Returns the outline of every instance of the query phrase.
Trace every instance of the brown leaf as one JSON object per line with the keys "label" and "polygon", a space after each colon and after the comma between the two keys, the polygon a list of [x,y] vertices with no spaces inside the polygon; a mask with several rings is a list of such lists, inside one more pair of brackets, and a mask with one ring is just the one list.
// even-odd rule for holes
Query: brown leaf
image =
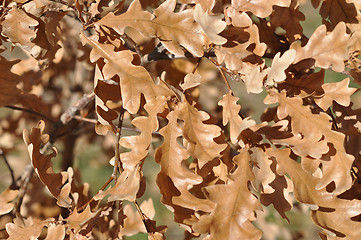
{"label": "brown leaf", "polygon": [[290,4],[291,0],[241,0],[239,1],[232,1],[232,7],[236,9],[237,11],[241,11],[245,12],[249,11],[251,12],[258,17],[263,18],[268,17],[272,12],[272,7],[275,5],[283,7],[288,7]]}
{"label": "brown leaf", "polygon": [[255,121],[248,118],[242,119],[239,115],[239,111],[240,113],[241,106],[236,103],[238,102],[239,98],[233,96],[231,91],[230,91],[225,95],[222,97],[224,98],[217,103],[224,108],[222,112],[223,116],[223,125],[226,126],[229,122],[230,128],[230,138],[232,143],[235,144],[238,140],[238,138],[241,132],[245,129],[255,125]]}
{"label": "brown leaf", "polygon": [[66,207],[70,207],[72,202],[69,196],[71,186],[72,170],[70,167],[67,172],[55,173],[52,167],[52,163],[51,159],[57,155],[57,152],[55,148],[52,149],[52,153],[47,155],[43,154],[40,148],[46,144],[49,140],[49,136],[47,134],[43,134],[45,127],[45,123],[42,121],[40,121],[37,126],[32,128],[31,132],[25,129],[23,133],[24,142],[27,144],[32,164],[36,172],[40,179],[54,197],[58,200],[57,203],[59,206]]}
{"label": "brown leaf", "polygon": [[354,88],[348,88],[350,80],[349,78],[345,78],[345,79],[339,82],[333,83],[326,83],[322,85],[322,89],[324,90],[324,94],[321,98],[315,99],[316,104],[326,111],[332,104],[333,101],[335,101],[339,104],[346,107],[346,106],[350,105],[350,96],[358,89]]}
{"label": "brown leaf", "polygon": [[70,230],[71,229],[73,233],[79,233],[80,230],[86,227],[90,219],[97,215],[96,214],[96,213],[91,212],[90,205],[88,205],[83,211],[79,213],[77,208],[76,207],[73,211],[64,221],[66,221],[68,225],[68,229]]}
{"label": "brown leaf", "polygon": [[36,36],[35,30],[30,28],[38,25],[38,21],[30,17],[22,10],[18,8],[14,5],[10,11],[9,11],[5,17],[5,19],[2,24],[3,28],[2,33],[8,37],[13,44],[18,43],[24,46],[31,46],[34,44],[30,41]]}
{"label": "brown leaf", "polygon": [[14,223],[7,223],[5,226],[6,230],[9,235],[10,236],[6,239],[9,240],[22,240],[26,239],[37,238],[39,237],[44,226],[48,225],[50,219],[45,221],[42,221],[38,219],[34,219],[34,221],[30,216],[29,218],[22,221],[20,219],[16,219],[15,218]]}
{"label": "brown leaf", "polygon": [[139,1],[135,0],[130,6],[127,12],[116,17],[113,13],[110,13],[93,25],[97,26],[101,26],[103,25],[112,28],[122,34],[127,26],[131,27],[138,30],[144,35],[148,37],[158,37],[166,48],[171,52],[177,55],[183,55],[184,52],[180,46],[182,46],[194,55],[200,57],[204,55],[203,47],[207,43],[208,39],[199,24],[194,21],[193,15],[194,9],[188,9],[178,13],[173,12],[176,5],[176,0],[168,0],[161,4],[158,8],[154,10],[154,15],[146,11],[142,11]]}
{"label": "brown leaf", "polygon": [[216,158],[221,157],[221,152],[226,148],[226,144],[218,144],[213,140],[221,134],[221,130],[217,125],[204,124],[203,122],[210,118],[207,113],[202,111],[198,111],[195,107],[190,105],[188,102],[185,101],[179,104],[180,108],[179,111],[179,118],[184,121],[183,133],[184,139],[184,144],[188,152],[193,158],[198,160],[199,167],[201,168],[208,162]]}
{"label": "brown leaf", "polygon": [[210,215],[202,215],[198,222],[193,225],[193,229],[197,232],[202,233],[208,233],[209,235],[208,239],[261,239],[262,233],[259,229],[255,228],[252,223],[255,219],[255,210],[260,210],[261,208],[260,204],[255,196],[248,190],[248,183],[254,180],[254,176],[250,167],[250,163],[251,159],[246,149],[244,149],[233,159],[238,166],[235,172],[230,175],[229,180],[226,184],[219,184],[205,187],[203,192],[207,193],[207,198],[216,203],[216,206]]}
{"label": "brown leaf", "polygon": [[315,66],[327,69],[331,66],[334,71],[341,72],[344,70],[344,61],[348,59],[348,54],[347,47],[348,41],[351,37],[346,32],[346,26],[344,22],[340,22],[331,33],[326,33],[326,26],[324,25],[319,26],[312,35],[306,45],[303,48],[299,42],[295,42],[291,44],[290,48],[296,50],[297,54],[294,63],[296,63],[304,59],[311,58],[315,59]]}
{"label": "brown leaf", "polygon": [[163,85],[156,85],[146,69],[141,66],[136,66],[132,64],[133,56],[132,52],[128,50],[117,52],[114,51],[114,45],[102,44],[98,42],[98,37],[95,36],[87,37],[82,33],[83,39],[93,47],[90,58],[93,62],[100,58],[105,59],[105,64],[102,70],[103,79],[107,80],[116,75],[120,78],[119,82],[123,103],[123,107],[131,113],[134,114],[138,111],[140,104],[140,98],[142,93],[148,102],[149,101],[155,100],[157,96],[168,96],[172,93]]}
{"label": "brown leaf", "polygon": [[327,0],[322,3],[320,10],[320,14],[322,18],[326,19],[331,22],[333,28],[334,27],[340,22],[351,23],[358,23],[358,21],[356,17],[357,15],[357,11],[354,4],[346,1],[347,0]]}
{"label": "brown leaf", "polygon": [[291,150],[287,149],[282,150],[277,150],[274,154],[277,160],[278,164],[277,170],[280,175],[289,174],[294,184],[294,190],[295,198],[299,201],[310,205],[312,210],[312,217],[316,224],[327,230],[325,234],[330,235],[331,239],[337,239],[331,237],[335,235],[339,238],[358,239],[361,233],[361,229],[359,227],[359,222],[351,220],[352,218],[361,214],[361,200],[346,200],[338,198],[334,193],[328,192],[326,187],[319,188],[320,183],[320,179],[303,170],[299,163],[288,157]]}
{"label": "brown leaf", "polygon": [[106,191],[103,191],[94,196],[95,201],[96,200],[100,200],[110,194],[109,199],[108,197],[108,202],[120,200],[136,201],[136,196],[139,189],[140,183],[140,171],[139,167],[137,168],[136,168],[132,171],[131,172],[127,170],[123,171],[119,177],[118,178],[115,185],[113,187],[109,187]]}
{"label": "brown leaf", "polygon": [[286,34],[290,40],[290,42],[294,42],[295,40],[300,39],[303,33],[303,29],[300,23],[300,21],[304,21],[305,19],[305,15],[301,12],[299,10],[299,5],[295,8],[289,7],[285,7],[273,6],[274,10],[271,16],[270,15],[271,21],[271,23],[276,26],[279,26],[286,30]]}
{"label": "brown leaf", "polygon": [[186,160],[189,156],[186,149],[180,146],[177,140],[182,134],[182,129],[179,127],[177,122],[179,111],[178,109],[169,113],[167,117],[168,123],[165,127],[160,130],[160,134],[164,137],[164,143],[156,150],[155,157],[156,162],[160,164],[161,168],[161,172],[158,174],[157,179],[165,178],[166,175],[179,192],[179,194],[173,194],[167,186],[167,181],[157,181],[158,186],[162,189],[167,189],[168,193],[164,193],[163,195],[168,194],[173,196],[171,199],[173,205],[177,205],[186,208],[208,212],[212,210],[213,204],[208,200],[204,199],[200,199],[191,194],[188,190],[193,186],[202,183],[202,177],[189,170],[182,162]]}
{"label": "brown leaf", "polygon": [[2,215],[8,213],[13,209],[14,206],[15,205],[9,202],[13,200],[17,197],[19,191],[17,190],[12,190],[8,188],[9,189],[4,190],[0,195],[0,215]]}
{"label": "brown leaf", "polygon": [[[295,153],[302,156],[311,156],[315,158],[321,158],[323,154],[328,153],[329,160],[322,161],[322,176],[317,186],[317,189],[323,188],[332,182],[335,182],[336,187],[334,191],[338,194],[350,188],[352,184],[350,173],[351,166],[354,160],[353,156],[346,153],[344,143],[345,135],[341,133],[332,130],[331,127],[330,117],[322,112],[319,114],[312,114],[310,108],[302,105],[302,100],[297,98],[287,98],[285,92],[274,95],[273,96],[279,104],[277,115],[280,120],[288,116],[291,116],[291,126],[294,137],[289,139],[274,140],[273,143],[284,143],[289,144]],[[330,144],[336,151],[335,153],[331,152]]]}
{"label": "brown leaf", "polygon": [[48,228],[48,232],[46,237],[45,240],[60,240],[64,239],[65,235],[65,226],[61,224],[50,224],[50,226]]}
{"label": "brown leaf", "polygon": [[0,57],[0,73],[1,71],[0,80],[0,86],[1,84],[0,93],[0,106],[11,105],[13,105],[15,101],[15,97],[21,93],[20,88],[19,90],[16,86],[20,81],[20,76],[11,72],[11,69],[13,65],[19,62],[20,61],[7,61],[4,57]]}

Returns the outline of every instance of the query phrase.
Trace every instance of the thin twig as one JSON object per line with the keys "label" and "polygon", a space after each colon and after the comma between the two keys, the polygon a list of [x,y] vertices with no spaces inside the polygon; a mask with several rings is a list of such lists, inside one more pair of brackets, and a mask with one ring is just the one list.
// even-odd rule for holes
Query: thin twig
{"label": "thin twig", "polygon": [[95,94],[93,91],[92,93],[86,94],[84,94],[82,98],[78,100],[75,104],[70,107],[61,115],[60,119],[62,124],[65,124],[69,122],[74,118],[75,118],[75,115],[89,103],[93,100],[95,99]]}
{"label": "thin twig", "polygon": [[144,55],[143,54],[140,50],[138,46],[134,40],[125,33],[124,33],[122,34],[121,35],[121,36],[126,42],[127,43],[132,46],[140,58],[141,62],[141,65],[144,65],[145,63]]}
{"label": "thin twig", "polygon": [[42,117],[42,118],[47,120],[52,123],[55,123],[55,121],[43,114],[30,109],[28,109],[20,107],[8,105],[5,106],[5,107],[10,109],[17,110],[29,113],[35,115]]}
{"label": "thin twig", "polygon": [[21,181],[22,179],[20,186],[21,186],[19,191],[20,191],[18,199],[15,210],[16,215],[22,218],[21,213],[20,215],[21,206],[29,184],[32,176],[34,172],[34,169],[31,164],[28,164],[25,169],[21,176]]}
{"label": "thin twig", "polygon": [[13,170],[9,163],[5,154],[1,148],[0,149],[0,155],[2,155],[7,166],[9,170],[11,176],[12,182],[11,186],[10,187],[11,189],[15,189],[17,188],[16,181],[15,179]]}
{"label": "thin twig", "polygon": [[114,168],[113,171],[112,175],[117,181],[117,171],[119,171],[119,173],[123,172],[123,169],[122,164],[120,160],[120,147],[119,143],[121,136],[122,126],[123,122],[124,112],[125,112],[123,107],[121,107],[121,109],[119,117],[119,121],[117,129],[117,138],[115,148]]}

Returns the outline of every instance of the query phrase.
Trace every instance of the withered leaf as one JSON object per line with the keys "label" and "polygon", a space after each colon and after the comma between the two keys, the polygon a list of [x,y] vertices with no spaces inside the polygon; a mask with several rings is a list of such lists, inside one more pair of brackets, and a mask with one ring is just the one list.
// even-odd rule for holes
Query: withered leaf
{"label": "withered leaf", "polygon": [[43,134],[45,127],[45,123],[42,121],[40,121],[37,126],[32,128],[31,132],[25,129],[23,132],[24,141],[28,147],[29,154],[31,159],[31,162],[36,172],[40,179],[54,197],[58,200],[57,203],[59,206],[66,207],[70,207],[72,202],[71,198],[69,197],[71,185],[72,169],[71,171],[71,167],[68,172],[55,173],[52,167],[52,163],[51,159],[57,155],[57,152],[55,148],[52,149],[52,153],[46,155],[41,152],[41,147],[45,145],[49,141],[49,137],[47,134]]}
{"label": "withered leaf", "polygon": [[226,148],[226,144],[219,144],[214,141],[214,138],[218,137],[221,134],[220,129],[217,125],[204,124],[203,122],[209,119],[209,115],[205,112],[201,111],[198,111],[195,107],[190,105],[187,101],[183,101],[185,102],[180,103],[179,118],[184,121],[183,133],[184,139],[184,144],[187,149],[189,154],[193,157],[198,160],[199,167],[201,168],[208,162],[216,158],[221,156],[221,152]]}
{"label": "withered leaf", "polygon": [[239,11],[243,11],[245,12],[249,11],[253,13],[255,15],[261,18],[264,18],[268,16],[272,13],[272,7],[275,5],[283,7],[288,7],[290,4],[291,0],[241,0],[239,1],[232,1],[232,7],[233,7]]}
{"label": "withered leaf", "polygon": [[331,33],[327,33],[326,25],[319,26],[312,35],[306,45],[307,46],[301,47],[301,43],[297,42],[292,43],[290,48],[296,50],[297,52],[296,58],[294,62],[295,63],[307,58],[311,58],[315,59],[315,66],[327,69],[331,66],[334,71],[341,72],[344,70],[344,61],[348,59],[348,55],[347,46],[350,35],[346,33],[346,26],[344,22],[340,22]]}
{"label": "withered leaf", "polygon": [[5,189],[0,195],[0,215],[1,215],[5,214],[9,212],[13,209],[14,206],[15,205],[9,202],[13,200],[17,197],[18,193],[18,190]]}
{"label": "withered leaf", "polygon": [[209,239],[261,239],[262,232],[253,225],[252,223],[255,219],[254,211],[261,208],[260,204],[255,196],[248,190],[248,182],[254,180],[254,176],[250,167],[250,163],[251,159],[246,149],[244,149],[233,159],[238,166],[235,172],[230,175],[229,180],[226,184],[219,184],[205,187],[204,190],[206,193],[207,198],[216,203],[216,206],[210,215],[203,215],[198,222],[193,225],[193,229],[197,232],[202,233],[209,233]]}
{"label": "withered leaf", "polygon": [[14,223],[7,223],[5,226],[6,230],[9,235],[10,236],[6,239],[9,240],[22,240],[26,239],[37,238],[39,237],[44,226],[48,225],[51,219],[45,220],[47,221],[42,221],[38,219],[33,219],[30,217],[24,221],[17,219],[14,220]]}
{"label": "withered leaf", "polygon": [[15,6],[14,5],[10,11],[7,14],[2,24],[3,28],[2,33],[8,37],[13,44],[18,43],[24,46],[32,46],[31,39],[35,38],[36,34],[34,29],[30,28],[38,25],[38,21],[28,16],[24,11],[20,9]]}
{"label": "withered leaf", "polygon": [[322,89],[324,90],[324,96],[315,99],[316,104],[326,111],[332,104],[333,101],[335,101],[339,104],[346,107],[350,104],[350,96],[358,89],[354,88],[349,88],[349,84],[350,80],[349,78],[345,78],[345,79],[339,82],[333,83],[326,83],[322,85]]}

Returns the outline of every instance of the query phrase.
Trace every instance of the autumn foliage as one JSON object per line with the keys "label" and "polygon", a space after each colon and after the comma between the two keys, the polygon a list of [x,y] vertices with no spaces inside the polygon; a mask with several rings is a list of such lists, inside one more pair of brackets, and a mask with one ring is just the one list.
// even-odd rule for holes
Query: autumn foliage
{"label": "autumn foliage", "polygon": [[[309,3],[299,0],[165,0],[69,0],[3,0],[0,9],[0,27],[2,44],[0,50],[0,153],[4,161],[2,175],[12,176],[3,180],[0,198],[0,239],[125,239],[138,233],[146,233],[149,239],[174,239],[169,222],[155,221],[157,210],[153,205],[165,204],[185,239],[197,238],[210,240],[239,239],[276,239],[276,234],[270,236],[264,211],[271,211],[291,224],[288,214],[306,204],[309,216],[320,229],[318,234],[321,239],[360,240],[361,233],[361,112],[358,94],[361,83],[361,5],[359,0],[310,0],[314,10],[323,22],[307,37],[300,23],[309,17],[300,7]],[[76,165],[78,143],[89,149],[98,145],[104,159],[97,159],[99,167],[107,163],[111,171],[99,189],[83,181],[81,176],[88,166]],[[260,118],[252,115],[244,96],[263,101],[265,109]],[[342,79],[336,81],[327,76],[336,72]],[[288,237],[294,239],[307,239],[301,234]],[[159,197],[143,201],[145,195]],[[148,167],[151,161],[156,167]]]}

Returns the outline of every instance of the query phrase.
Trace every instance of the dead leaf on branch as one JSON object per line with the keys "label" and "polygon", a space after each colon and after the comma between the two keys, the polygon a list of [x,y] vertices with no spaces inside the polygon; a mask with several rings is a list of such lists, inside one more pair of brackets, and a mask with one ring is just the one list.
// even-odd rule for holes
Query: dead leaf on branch
{"label": "dead leaf on branch", "polygon": [[4,190],[0,195],[0,215],[2,215],[8,213],[13,209],[14,205],[15,204],[9,202],[13,200],[18,196],[18,190],[12,190],[8,188],[9,189]]}
{"label": "dead leaf on branch", "polygon": [[9,235],[10,236],[6,239],[9,240],[22,240],[27,239],[38,238],[40,235],[44,226],[48,226],[53,219],[48,219],[44,221],[42,221],[38,219],[33,219],[30,217],[21,221],[18,217],[14,219],[14,223],[7,223],[5,226],[6,230]]}
{"label": "dead leaf on branch", "polygon": [[326,69],[332,66],[333,71],[342,72],[345,67],[344,61],[348,59],[348,54],[347,47],[350,36],[346,31],[346,26],[344,22],[339,22],[335,28],[332,32],[328,33],[325,25],[319,26],[314,32],[307,43],[306,46],[302,47],[300,42],[295,42],[291,44],[290,48],[297,51],[296,57],[294,63],[296,63],[304,59],[311,58],[315,59],[315,67],[320,67]]}
{"label": "dead leaf on branch", "polygon": [[42,153],[41,147],[45,145],[49,140],[49,135],[43,133],[46,124],[42,121],[40,121],[37,126],[32,128],[31,132],[25,129],[23,132],[23,137],[28,149],[31,161],[35,171],[43,183],[48,189],[53,196],[58,200],[57,203],[59,206],[66,207],[70,207],[72,202],[71,198],[69,196],[71,189],[72,170],[70,167],[67,172],[55,173],[52,167],[52,163],[51,159],[57,155],[57,152],[55,148],[52,149],[52,153],[46,155]]}
{"label": "dead leaf on branch", "polygon": [[352,23],[358,23],[358,21],[356,17],[357,15],[357,10],[355,6],[352,2],[345,0],[327,0],[322,3],[320,10],[320,15],[321,15],[323,19],[327,19],[327,21],[332,23],[331,24],[332,28],[334,28],[339,22]]}
{"label": "dead leaf on branch", "polygon": [[226,148],[226,144],[219,144],[214,141],[221,133],[221,129],[216,125],[204,124],[203,122],[210,118],[207,113],[202,111],[198,111],[195,107],[190,105],[187,101],[179,103],[179,119],[184,121],[183,133],[184,139],[184,144],[188,152],[193,158],[198,160],[198,164],[201,169],[207,162],[208,162],[216,158],[221,157],[221,152]]}
{"label": "dead leaf on branch", "polygon": [[[352,220],[352,218],[360,214],[361,214],[361,200],[346,200],[338,198],[334,193],[327,192],[326,187],[319,188],[320,183],[320,179],[303,170],[299,163],[298,163],[289,157],[290,151],[289,149],[284,149],[282,150],[275,150],[274,155],[277,160],[277,171],[280,175],[289,174],[293,182],[295,198],[299,201],[310,205],[312,210],[312,217],[317,225],[327,230],[324,234],[331,236],[331,239],[342,239],[347,236],[347,239],[355,240],[359,238],[361,231],[359,227],[359,222]],[[335,234],[338,238],[332,238]]]}
{"label": "dead leaf on branch", "polygon": [[65,226],[61,224],[50,224],[48,228],[48,232],[46,237],[45,240],[60,240],[64,239],[65,235]]}
{"label": "dead leaf on branch", "polygon": [[232,143],[235,144],[238,140],[239,135],[240,135],[243,130],[255,125],[256,123],[255,121],[249,118],[242,119],[239,115],[240,110],[241,106],[236,103],[240,99],[238,98],[233,96],[231,91],[229,91],[225,96],[224,94],[223,99],[218,102],[219,105],[223,107],[222,115],[223,117],[223,125],[226,126],[229,122],[230,128],[230,138]]}
{"label": "dead leaf on branch", "polygon": [[238,1],[232,1],[232,7],[239,11],[247,12],[247,11],[251,12],[258,17],[263,18],[265,18],[272,14],[272,8],[274,5],[282,7],[287,7],[291,4],[291,0],[240,0]]}
{"label": "dead leaf on branch", "polygon": [[6,105],[13,104],[16,98],[16,96],[20,95],[21,91],[17,88],[17,84],[19,83],[21,79],[19,75],[12,73],[10,69],[17,63],[19,62],[19,60],[15,61],[8,61],[3,57],[1,55],[0,60],[0,73],[1,71],[0,80],[0,86],[1,84],[0,93],[0,105],[1,107]]}
{"label": "dead leaf on branch", "polygon": [[84,40],[93,47],[90,57],[90,60],[93,62],[100,58],[103,58],[105,62],[102,72],[103,78],[106,80],[110,79],[116,75],[119,77],[119,85],[123,103],[123,107],[131,113],[136,114],[140,106],[140,98],[142,93],[147,101],[156,100],[156,96],[170,96],[171,93],[167,87],[162,83],[159,85],[155,84],[147,70],[143,67],[134,65],[131,63],[133,59],[133,54],[131,51],[127,50],[116,52],[114,50],[114,46],[109,44],[102,44],[98,42],[98,37],[94,35],[90,37],[86,37],[83,32],[81,35]]}
{"label": "dead leaf on branch", "polygon": [[229,176],[229,181],[225,184],[219,184],[205,187],[203,191],[206,193],[207,198],[216,203],[216,206],[210,215],[205,215],[201,216],[198,222],[193,225],[193,229],[197,232],[202,233],[208,233],[209,235],[207,239],[213,240],[224,239],[261,239],[262,232],[251,223],[256,219],[255,214],[255,210],[261,210],[261,206],[258,200],[250,191],[247,184],[255,178],[250,167],[251,159],[246,149],[243,149],[238,155],[233,158],[234,161],[238,166],[234,173]]}
{"label": "dead leaf on branch", "polygon": [[146,11],[142,11],[139,0],[134,0],[128,9],[126,13],[116,16],[112,13],[107,14],[106,16],[94,24],[96,27],[105,26],[112,28],[120,34],[124,33],[124,29],[127,27],[131,27],[138,30],[147,37],[155,37],[159,38],[164,46],[171,52],[176,55],[184,55],[184,52],[180,46],[182,46],[194,55],[198,57],[203,56],[204,52],[203,48],[209,40],[200,25],[194,21],[193,15],[194,9],[189,9],[176,13],[174,11],[176,4],[176,0],[168,0],[161,4],[158,8],[154,10],[154,15]]}
{"label": "dead leaf on branch", "polygon": [[[182,162],[186,160],[189,156],[186,149],[180,146],[177,140],[182,134],[182,128],[178,125],[177,120],[179,117],[179,108],[167,114],[168,124],[160,130],[160,134],[164,137],[164,143],[156,150],[155,157],[156,162],[161,165],[161,172],[158,174],[157,179],[165,178],[166,175],[172,182],[180,194],[171,197],[172,205],[178,205],[178,206],[195,210],[201,210],[209,213],[213,208],[213,204],[208,200],[204,199],[200,199],[191,194],[188,190],[193,186],[202,183],[202,177],[196,174],[186,167]],[[170,188],[166,186],[167,181],[157,181],[158,186],[168,191],[167,195],[173,195]]]}
{"label": "dead leaf on branch", "polygon": [[320,107],[325,111],[331,106],[333,101],[335,101],[339,104],[346,107],[346,106],[350,105],[350,100],[351,102],[350,96],[358,89],[354,88],[348,88],[350,80],[349,78],[345,78],[345,79],[339,82],[333,83],[326,83],[322,85],[322,89],[324,90],[324,95],[320,98],[316,98],[315,100],[316,104]]}
{"label": "dead leaf on branch", "polygon": [[289,67],[294,60],[296,56],[296,51],[292,49],[290,49],[283,53],[282,57],[280,57],[280,52],[279,52],[274,56],[271,67],[266,69],[267,77],[265,84],[270,86],[276,84],[274,83],[279,83],[283,82],[286,78],[285,70]]}
{"label": "dead leaf on branch", "polygon": [[10,11],[9,11],[5,17],[5,19],[2,24],[3,28],[2,33],[9,38],[9,39],[13,44],[18,43],[23,46],[27,46],[29,47],[35,45],[31,41],[36,35],[35,30],[30,27],[38,26],[38,21],[28,16],[23,10],[19,9],[14,5]]}

